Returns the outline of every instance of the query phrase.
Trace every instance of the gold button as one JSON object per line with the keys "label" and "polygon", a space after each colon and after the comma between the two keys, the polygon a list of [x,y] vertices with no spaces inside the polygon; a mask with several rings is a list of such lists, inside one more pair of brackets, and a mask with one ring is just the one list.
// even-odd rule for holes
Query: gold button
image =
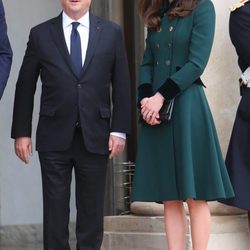
{"label": "gold button", "polygon": [[162,30],[162,28],[161,27],[157,29],[157,32],[161,32]]}

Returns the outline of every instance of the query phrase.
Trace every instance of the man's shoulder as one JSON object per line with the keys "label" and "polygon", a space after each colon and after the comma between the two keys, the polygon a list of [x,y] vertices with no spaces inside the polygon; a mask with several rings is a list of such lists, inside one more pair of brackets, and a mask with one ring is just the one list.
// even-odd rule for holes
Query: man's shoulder
{"label": "man's shoulder", "polygon": [[59,16],[52,18],[41,23],[36,25],[31,28],[32,31],[40,31],[46,29],[52,24],[54,24],[60,22],[61,18],[61,13]]}
{"label": "man's shoulder", "polygon": [[[231,12],[230,18],[231,20],[231,24],[238,24],[235,26],[239,26],[238,28],[242,29],[242,27],[244,27],[244,30],[247,27],[249,27],[250,19],[250,1],[246,3],[242,6],[238,8],[237,8]],[[242,25],[243,23],[243,26]]]}
{"label": "man's shoulder", "polygon": [[96,18],[97,22],[99,22],[103,27],[107,27],[107,28],[116,30],[118,30],[116,31],[121,30],[121,26],[114,22],[105,18],[104,18],[97,16],[93,15],[93,18]]}

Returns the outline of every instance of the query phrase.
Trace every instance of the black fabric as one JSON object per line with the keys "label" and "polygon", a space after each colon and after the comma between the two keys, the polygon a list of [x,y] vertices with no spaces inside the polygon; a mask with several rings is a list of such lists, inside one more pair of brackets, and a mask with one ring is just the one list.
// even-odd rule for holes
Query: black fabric
{"label": "black fabric", "polygon": [[[166,80],[166,81],[157,91],[162,94],[162,95],[166,100],[170,100],[174,98],[178,95],[181,91],[178,85],[170,78]],[[200,78],[199,78],[192,83],[196,84],[201,85],[206,88],[206,87]],[[180,68],[177,68],[177,72],[179,69]]]}
{"label": "black fabric", "polygon": [[171,79],[169,78],[158,90],[159,94],[160,92],[161,94],[166,100],[170,100],[174,98],[174,97],[180,93],[180,89],[178,85]]}
{"label": "black fabric", "polygon": [[242,71],[245,71],[248,66],[250,66],[250,51],[249,47],[250,35],[250,2],[246,2],[244,6],[235,10],[235,11],[231,12],[230,17],[229,28],[231,40],[235,48],[238,55],[238,62],[240,67]]}
{"label": "black fabric", "polygon": [[141,105],[140,103],[143,98],[150,97],[154,94],[153,93],[152,85],[148,83],[144,84],[141,84],[138,88],[138,100],[137,105],[139,109]]}
{"label": "black fabric", "polygon": [[44,250],[70,250],[68,241],[69,237],[68,225],[69,221],[69,214],[70,188],[73,169],[75,173],[77,217],[76,224],[77,249],[99,250],[101,246],[103,235],[103,209],[106,171],[107,167],[108,156],[105,156],[89,153],[86,149],[80,129],[76,129],[71,147],[68,150],[59,152],[39,152],[39,157],[41,165],[43,189],[44,213]]}

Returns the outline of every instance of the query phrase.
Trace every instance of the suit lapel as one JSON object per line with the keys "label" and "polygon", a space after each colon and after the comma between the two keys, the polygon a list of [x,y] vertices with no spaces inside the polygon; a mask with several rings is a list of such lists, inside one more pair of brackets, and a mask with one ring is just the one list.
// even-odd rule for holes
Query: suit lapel
{"label": "suit lapel", "polygon": [[56,45],[64,60],[68,66],[71,70],[74,75],[78,78],[77,73],[74,68],[72,64],[70,56],[66,43],[63,30],[62,19],[62,14],[59,15],[59,16],[51,20],[52,25],[51,26],[51,34]]}
{"label": "suit lapel", "polygon": [[[55,43],[58,48],[58,49],[66,63],[76,77],[79,78],[79,77],[72,64],[71,60],[65,40],[62,24],[62,14],[59,15],[59,16],[51,20],[52,25],[51,26],[51,34]],[[89,38],[87,51],[86,53],[86,57],[83,68],[81,72],[81,76],[83,75],[93,56],[101,33],[102,28],[100,24],[100,19],[92,14],[90,12],[90,25]]]}
{"label": "suit lapel", "polygon": [[91,60],[93,56],[97,45],[99,40],[102,28],[100,23],[100,19],[92,14],[91,12],[90,15],[90,28],[89,37],[88,46],[86,54],[86,57],[83,68],[81,72],[81,76],[83,75]]}

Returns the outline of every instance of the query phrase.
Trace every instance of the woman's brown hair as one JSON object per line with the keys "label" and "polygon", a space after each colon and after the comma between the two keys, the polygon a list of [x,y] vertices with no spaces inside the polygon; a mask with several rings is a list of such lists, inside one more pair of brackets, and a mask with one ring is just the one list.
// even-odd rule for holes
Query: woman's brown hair
{"label": "woman's brown hair", "polygon": [[[161,23],[161,19],[162,13],[164,9],[165,3],[170,0],[140,0],[139,3],[139,13],[143,20],[146,25],[154,30],[158,30]],[[170,8],[167,14],[170,18],[179,17],[183,17],[189,15],[193,9],[195,9],[196,6],[199,0],[173,0],[173,8]]]}

